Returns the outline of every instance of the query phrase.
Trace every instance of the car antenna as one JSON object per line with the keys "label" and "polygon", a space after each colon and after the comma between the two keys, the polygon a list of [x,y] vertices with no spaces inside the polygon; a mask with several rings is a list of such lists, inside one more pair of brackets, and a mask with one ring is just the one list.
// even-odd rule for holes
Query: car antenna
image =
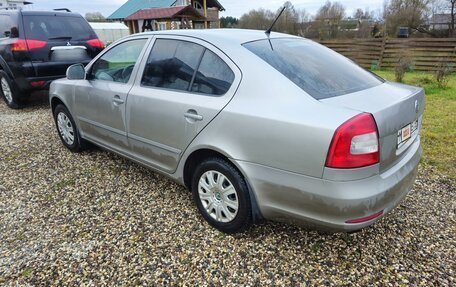
{"label": "car antenna", "polygon": [[269,39],[272,30],[274,26],[286,8],[286,6],[284,6],[277,16],[272,24],[269,29],[265,32]]}
{"label": "car antenna", "polygon": [[273,28],[276,23],[286,8],[286,6],[284,6],[275,19],[272,24],[269,28],[265,33],[267,35],[268,41],[271,47],[271,50],[274,51],[274,49],[272,43],[270,39],[270,35]]}

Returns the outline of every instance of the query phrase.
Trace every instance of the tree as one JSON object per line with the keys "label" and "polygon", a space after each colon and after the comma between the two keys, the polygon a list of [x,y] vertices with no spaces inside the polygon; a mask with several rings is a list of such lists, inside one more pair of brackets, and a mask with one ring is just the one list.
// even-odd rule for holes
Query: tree
{"label": "tree", "polygon": [[90,12],[85,14],[85,17],[88,22],[102,22],[106,21],[106,18],[99,12]]}
{"label": "tree", "polygon": [[374,18],[373,12],[372,12],[368,9],[364,10],[360,8],[359,8],[354,12],[353,17],[354,19],[363,20],[370,20]]}
{"label": "tree", "polygon": [[297,15],[298,23],[297,22],[298,29],[297,34],[301,36],[305,36],[306,33],[311,24],[311,17],[309,13],[304,9],[300,9],[296,11]]}
{"label": "tree", "polygon": [[267,30],[270,26],[274,18],[274,17],[273,13],[269,10],[268,10],[261,8],[257,10],[256,9],[252,10],[245,14],[243,14],[239,20],[239,27],[245,29],[252,29]]}
{"label": "tree", "polygon": [[328,1],[321,7],[320,7],[315,17],[316,22],[320,29],[320,37],[328,36],[331,38],[336,38],[338,33],[341,22],[345,16],[345,8],[340,2],[334,2]]}
{"label": "tree", "polygon": [[438,2],[437,6],[440,13],[450,13],[449,33],[448,33],[450,37],[454,37],[455,35],[455,31],[454,31],[456,19],[456,0],[442,0]]}
{"label": "tree", "polygon": [[285,7],[284,11],[278,20],[274,28],[275,31],[277,31],[290,34],[297,34],[297,24],[299,19],[299,15],[290,1],[286,1],[282,7],[278,9],[274,16],[274,18],[278,16],[281,10]]}
{"label": "tree", "polygon": [[451,19],[450,30],[450,36],[453,37],[454,37],[455,23],[455,19],[456,17],[455,12],[456,14],[455,8],[456,4],[456,0],[450,0]]}
{"label": "tree", "polygon": [[239,19],[234,17],[228,16],[226,17],[221,17],[220,20],[222,29],[223,28],[232,28],[237,27],[238,23],[239,23]]}
{"label": "tree", "polygon": [[434,34],[426,28],[427,19],[429,18],[430,8],[434,0],[393,0],[385,5],[384,17],[387,27],[387,32],[393,36],[397,35],[399,27],[408,27],[409,29],[432,35]]}

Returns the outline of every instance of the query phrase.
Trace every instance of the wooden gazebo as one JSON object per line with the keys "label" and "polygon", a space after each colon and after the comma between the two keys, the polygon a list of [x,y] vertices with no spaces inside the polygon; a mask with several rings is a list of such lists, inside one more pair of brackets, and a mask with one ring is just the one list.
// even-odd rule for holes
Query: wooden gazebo
{"label": "wooden gazebo", "polygon": [[125,23],[129,28],[131,33],[136,33],[148,31],[180,29],[190,29],[195,28],[195,23],[203,23],[207,20],[200,12],[191,6],[174,6],[176,7],[142,9],[124,19]]}

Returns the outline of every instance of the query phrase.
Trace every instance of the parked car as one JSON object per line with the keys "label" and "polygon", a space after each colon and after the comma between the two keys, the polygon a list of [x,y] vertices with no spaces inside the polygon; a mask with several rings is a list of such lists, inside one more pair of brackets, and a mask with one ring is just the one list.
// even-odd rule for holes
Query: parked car
{"label": "parked car", "polygon": [[407,27],[400,27],[399,26],[398,31],[397,37],[400,38],[409,38],[409,28]]}
{"label": "parked car", "polygon": [[48,89],[51,81],[65,76],[66,69],[71,65],[77,63],[87,64],[104,48],[104,44],[100,41],[86,20],[79,14],[64,12],[25,11],[21,10],[0,10],[0,87],[1,95],[10,108],[20,108],[31,92],[37,90]]}
{"label": "parked car", "polygon": [[86,66],[74,65],[67,70],[67,78],[51,83],[50,101],[58,133],[64,145],[73,152],[84,150],[89,142],[119,154],[159,172],[184,185],[192,191],[195,202],[204,219],[219,230],[230,233],[242,231],[261,218],[302,223],[332,231],[355,231],[372,224],[392,210],[408,193],[414,181],[422,151],[419,134],[424,106],[424,89],[384,81],[335,52],[309,40],[284,34],[272,33],[268,38],[263,31],[229,30],[186,30],[144,33],[127,37],[113,44]]}

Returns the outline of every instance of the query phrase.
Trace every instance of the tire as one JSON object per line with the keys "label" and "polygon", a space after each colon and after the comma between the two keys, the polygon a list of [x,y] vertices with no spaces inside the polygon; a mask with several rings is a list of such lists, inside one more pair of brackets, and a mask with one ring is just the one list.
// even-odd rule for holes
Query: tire
{"label": "tire", "polygon": [[223,232],[228,233],[239,233],[249,228],[253,224],[252,213],[252,206],[248,187],[243,177],[239,172],[232,164],[225,160],[220,158],[209,158],[198,165],[193,176],[192,183],[192,194],[199,211],[203,217],[210,225]]}
{"label": "tire", "polygon": [[2,70],[0,70],[0,93],[5,102],[10,108],[14,109],[18,109],[23,108],[24,105],[19,93],[19,92],[14,82],[10,80],[10,77]]}
{"label": "tire", "polygon": [[75,152],[80,152],[88,148],[88,144],[85,140],[80,137],[80,134],[74,121],[70,113],[64,105],[60,104],[56,106],[53,112],[54,119],[56,126],[57,131],[62,142],[70,151]]}

